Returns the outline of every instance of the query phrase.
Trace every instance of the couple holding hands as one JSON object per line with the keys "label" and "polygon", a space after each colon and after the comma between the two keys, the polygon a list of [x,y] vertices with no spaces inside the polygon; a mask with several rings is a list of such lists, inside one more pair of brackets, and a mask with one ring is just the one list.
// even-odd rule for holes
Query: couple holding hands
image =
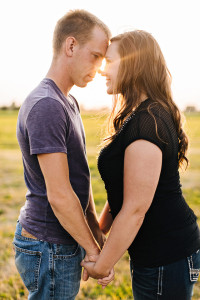
{"label": "couple holding hands", "polygon": [[[22,154],[25,181],[27,188],[25,205],[21,208],[14,239],[16,266],[29,292],[28,300],[54,300],[75,299],[80,287],[81,273],[84,281],[91,277],[97,279],[104,289],[114,278],[114,266],[128,249],[129,253],[134,300],[191,300],[194,283],[198,280],[200,264],[200,234],[195,215],[186,202],[182,194],[179,173],[179,167],[189,164],[186,155],[188,144],[188,139],[182,127],[181,114],[172,97],[171,86],[171,77],[159,45],[150,33],[140,30],[130,31],[111,38],[110,32],[107,26],[95,16],[85,10],[75,10],[67,13],[56,24],[53,39],[53,57],[51,66],[46,76],[28,96],[20,108],[17,125],[17,136]],[[90,174],[87,161],[84,130],[77,101],[70,93],[72,86],[85,87],[94,77],[97,71],[106,77],[107,93],[113,95],[113,106],[109,117],[108,130],[98,157],[98,168],[107,192],[107,200],[99,219],[97,217],[92,192]],[[104,71],[98,70],[105,56],[106,64]]]}

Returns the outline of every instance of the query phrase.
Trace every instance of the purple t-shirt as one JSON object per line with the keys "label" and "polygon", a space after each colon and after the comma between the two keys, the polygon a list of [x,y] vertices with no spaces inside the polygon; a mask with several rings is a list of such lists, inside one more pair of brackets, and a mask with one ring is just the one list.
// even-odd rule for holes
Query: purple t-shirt
{"label": "purple t-shirt", "polygon": [[65,244],[74,243],[74,239],[64,229],[56,218],[48,201],[44,178],[39,165],[37,154],[46,153],[55,153],[59,152],[66,153],[68,159],[70,180],[72,187],[79,199],[84,212],[88,206],[89,195],[90,175],[86,155],[84,130],[77,102],[71,95],[70,98],[73,102],[68,101],[57,86],[52,80],[45,78],[31,93],[26,99],[22,105],[19,112],[17,126],[17,137],[21,150],[24,169],[24,176],[26,185],[28,189],[25,204],[20,211],[19,221],[24,228],[38,239],[57,244]]}

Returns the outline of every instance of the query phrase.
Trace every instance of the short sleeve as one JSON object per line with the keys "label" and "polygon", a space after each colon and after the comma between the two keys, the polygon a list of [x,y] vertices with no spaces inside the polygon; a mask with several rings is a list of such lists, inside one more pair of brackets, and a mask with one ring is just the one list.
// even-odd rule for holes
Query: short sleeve
{"label": "short sleeve", "polygon": [[62,105],[60,102],[51,98],[45,98],[38,101],[31,110],[29,114],[27,119],[26,126],[30,147],[30,154],[53,153],[60,152],[67,153],[66,141],[67,129],[66,114]]}
{"label": "short sleeve", "polygon": [[137,140],[141,140],[142,139],[150,142],[154,144],[160,148],[163,153],[166,148],[167,143],[168,145],[169,137],[167,127],[165,121],[159,116],[155,114],[151,114],[147,111],[143,111],[138,113],[138,115],[133,116],[133,117],[129,123],[125,131],[124,140],[124,148],[125,148],[132,143]]}

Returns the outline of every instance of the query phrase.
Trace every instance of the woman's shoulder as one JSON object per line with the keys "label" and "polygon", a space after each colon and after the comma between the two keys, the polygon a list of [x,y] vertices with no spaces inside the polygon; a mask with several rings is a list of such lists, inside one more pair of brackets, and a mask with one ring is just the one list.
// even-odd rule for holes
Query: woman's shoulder
{"label": "woman's shoulder", "polygon": [[159,146],[163,145],[167,143],[171,140],[171,136],[175,129],[174,123],[170,114],[161,104],[149,100],[144,102],[137,108],[133,114],[133,116],[128,123],[125,129],[124,136],[125,140],[133,141],[139,139],[144,139],[155,143],[160,145]]}
{"label": "woman's shoulder", "polygon": [[164,107],[160,102],[153,100],[149,98],[148,99],[142,102],[135,111],[137,114],[141,114],[141,115],[145,113],[150,113],[148,114],[155,113],[157,115],[161,116],[166,115],[170,116],[170,114],[167,108]]}
{"label": "woman's shoulder", "polygon": [[167,126],[168,128],[168,125],[173,123],[172,115],[170,113],[167,109],[158,102],[156,102],[150,99],[148,99],[142,103],[141,104],[136,110],[135,113],[136,119],[135,117],[135,122],[136,122],[144,126],[148,126],[156,123],[158,127],[159,126]]}

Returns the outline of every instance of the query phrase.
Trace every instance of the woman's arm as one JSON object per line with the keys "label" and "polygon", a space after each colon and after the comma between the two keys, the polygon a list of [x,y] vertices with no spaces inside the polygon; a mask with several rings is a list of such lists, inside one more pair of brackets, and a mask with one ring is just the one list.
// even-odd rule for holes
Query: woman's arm
{"label": "woman's arm", "polygon": [[99,222],[99,226],[103,233],[106,234],[108,233],[110,229],[113,222],[112,216],[110,212],[110,209],[108,201],[107,201],[104,207],[100,216]]}
{"label": "woman's arm", "polygon": [[138,140],[129,145],[125,151],[124,166],[124,196],[122,208],[117,216],[114,220],[108,239],[96,263],[97,264],[89,263],[83,263],[91,276],[95,278],[101,278],[107,276],[116,263],[122,256],[134,240],[143,222],[146,213],[152,202],[159,178],[161,170],[162,160],[162,152],[156,145],[145,140]]}

